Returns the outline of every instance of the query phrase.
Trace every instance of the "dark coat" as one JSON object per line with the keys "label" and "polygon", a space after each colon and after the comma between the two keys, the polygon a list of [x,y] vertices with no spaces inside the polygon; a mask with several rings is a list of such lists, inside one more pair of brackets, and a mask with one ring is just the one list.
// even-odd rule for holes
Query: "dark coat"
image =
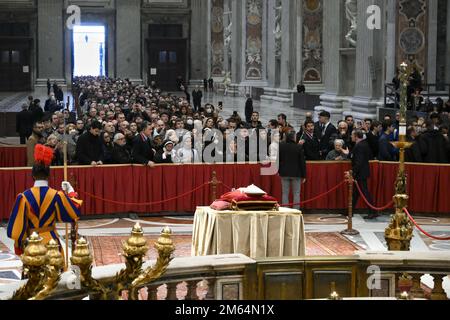
{"label": "dark coat", "polygon": [[375,136],[371,131],[366,134],[368,144],[372,152],[373,158],[378,157],[379,149],[379,136]]}
{"label": "dark coat", "polygon": [[155,156],[155,161],[156,163],[165,164],[169,164],[173,163],[172,156],[170,155],[166,156],[166,159],[163,159],[164,150],[162,149],[157,152]]}
{"label": "dark coat", "polygon": [[99,161],[103,161],[103,144],[100,137],[92,135],[90,132],[86,132],[79,137],[77,141],[76,148],[76,156],[79,164],[84,165],[90,165],[93,161],[97,162]]}
{"label": "dark coat", "polygon": [[245,105],[245,112],[246,122],[250,123],[251,121],[251,117],[254,110],[253,105],[253,100],[250,98],[248,98]]}
{"label": "dark coat", "polygon": [[418,144],[417,149],[414,149],[414,158],[417,162],[430,163],[448,163],[449,161],[448,155],[450,150],[450,144],[444,137],[441,133],[436,130],[427,130],[419,136],[416,143]]}
{"label": "dark coat", "polygon": [[32,122],[33,124],[38,121],[41,121],[44,115],[44,113],[43,109],[39,106],[34,105],[29,108],[29,111],[33,112],[32,113]]}
{"label": "dark coat", "polygon": [[381,161],[395,161],[397,152],[395,147],[391,144],[391,140],[390,137],[383,133],[379,139],[379,147],[378,160]]}
{"label": "dark coat", "polygon": [[370,177],[370,167],[369,162],[371,158],[371,151],[368,142],[364,140],[355,145],[350,155],[352,162],[353,177],[357,180],[364,180]]}
{"label": "dark coat", "polygon": [[304,154],[307,161],[317,161],[321,159],[320,154],[320,145],[319,141],[315,135],[314,134],[312,140],[307,134],[303,134],[300,138],[299,140],[303,139],[305,142],[303,145]]}
{"label": "dark coat", "polygon": [[122,146],[115,144],[112,153],[112,162],[115,164],[128,164],[132,163],[132,160],[130,152],[127,146]]}
{"label": "dark coat", "polygon": [[17,113],[16,118],[16,132],[27,137],[27,138],[31,135],[32,131],[33,123],[33,115],[31,111],[25,110],[20,111],[22,112]]}
{"label": "dark coat", "polygon": [[200,90],[194,90],[193,92],[192,90],[192,95],[193,103],[197,105],[200,104],[201,104],[202,99],[203,95],[202,91]]}
{"label": "dark coat", "polygon": [[332,135],[337,133],[337,129],[334,125],[330,123],[326,129],[323,135],[322,134],[322,130],[321,130],[319,122],[315,123],[314,135],[318,138],[320,147],[321,155],[321,159],[325,159],[327,155],[334,147],[331,147],[330,143],[331,137]]}
{"label": "dark coat", "polygon": [[145,140],[143,139],[141,134],[138,134],[133,141],[132,154],[133,162],[139,164],[147,165],[149,161],[154,161],[154,153],[150,139]]}
{"label": "dark coat", "polygon": [[294,142],[282,142],[279,146],[279,175],[282,177],[306,178],[306,163],[304,155],[303,148],[299,145]]}

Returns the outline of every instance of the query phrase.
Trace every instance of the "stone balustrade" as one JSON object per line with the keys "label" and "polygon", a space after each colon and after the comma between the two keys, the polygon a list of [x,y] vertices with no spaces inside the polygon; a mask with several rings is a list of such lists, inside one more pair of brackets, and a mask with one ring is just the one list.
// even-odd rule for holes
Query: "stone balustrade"
{"label": "stone balustrade", "polygon": [[[398,281],[399,277],[407,273],[411,279],[410,297],[417,299],[446,300],[450,295],[450,291],[445,292],[447,277],[450,273],[450,256],[444,252],[369,252],[361,251],[352,256],[299,257],[285,258],[271,258],[255,260],[239,254],[198,257],[175,258],[171,262],[165,274],[155,282],[143,286],[139,291],[139,299],[146,300],[265,300],[275,299],[286,300],[319,299],[328,298],[330,282],[335,282],[337,291],[342,298],[375,299],[394,299],[401,294]],[[49,299],[65,299],[69,300],[86,299],[90,292],[74,289],[74,278],[72,272],[67,272],[62,275],[58,288]],[[123,264],[98,267],[93,268],[93,277],[106,284],[111,281],[117,272],[124,268]],[[23,282],[0,286],[0,299],[8,299]],[[143,268],[153,265],[155,261],[146,261]],[[125,290],[122,294],[122,299],[128,299],[128,294]],[[424,278],[424,274],[427,279],[433,278],[432,284]],[[380,280],[378,287],[372,280]],[[372,288],[367,287],[367,283],[373,283]]]}

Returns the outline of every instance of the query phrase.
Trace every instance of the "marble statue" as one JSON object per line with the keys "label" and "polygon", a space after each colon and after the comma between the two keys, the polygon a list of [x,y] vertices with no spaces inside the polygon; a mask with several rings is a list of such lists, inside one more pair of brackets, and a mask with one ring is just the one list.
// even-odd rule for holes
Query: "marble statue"
{"label": "marble statue", "polygon": [[231,48],[232,34],[232,21],[230,18],[230,22],[229,25],[225,28],[224,35],[224,42],[226,49],[227,47],[228,52],[231,52]]}
{"label": "marble statue", "polygon": [[350,28],[346,36],[345,37],[346,39],[352,47],[356,47],[357,39],[357,0],[346,0],[345,5],[346,13],[346,17],[347,19],[350,23]]}

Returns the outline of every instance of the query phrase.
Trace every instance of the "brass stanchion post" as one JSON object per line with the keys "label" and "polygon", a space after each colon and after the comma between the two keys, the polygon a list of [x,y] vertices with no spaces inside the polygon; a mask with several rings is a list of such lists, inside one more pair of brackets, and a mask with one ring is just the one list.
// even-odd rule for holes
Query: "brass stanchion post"
{"label": "brass stanchion post", "polygon": [[352,221],[353,207],[353,185],[354,183],[352,170],[349,171],[345,173],[345,177],[348,183],[348,222],[347,229],[342,231],[341,230],[341,234],[346,235],[358,235],[360,231],[353,229]]}
{"label": "brass stanchion post", "polygon": [[212,178],[210,182],[211,184],[211,202],[214,202],[217,198],[217,186],[219,183],[218,178],[217,180],[217,175],[216,171],[213,171],[212,174]]}

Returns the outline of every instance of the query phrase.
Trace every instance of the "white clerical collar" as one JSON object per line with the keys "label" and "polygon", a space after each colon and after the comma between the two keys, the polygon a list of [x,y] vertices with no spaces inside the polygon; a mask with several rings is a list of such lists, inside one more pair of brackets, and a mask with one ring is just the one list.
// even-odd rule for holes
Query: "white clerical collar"
{"label": "white clerical collar", "polygon": [[36,180],[34,184],[34,187],[48,187],[48,181],[46,180]]}

